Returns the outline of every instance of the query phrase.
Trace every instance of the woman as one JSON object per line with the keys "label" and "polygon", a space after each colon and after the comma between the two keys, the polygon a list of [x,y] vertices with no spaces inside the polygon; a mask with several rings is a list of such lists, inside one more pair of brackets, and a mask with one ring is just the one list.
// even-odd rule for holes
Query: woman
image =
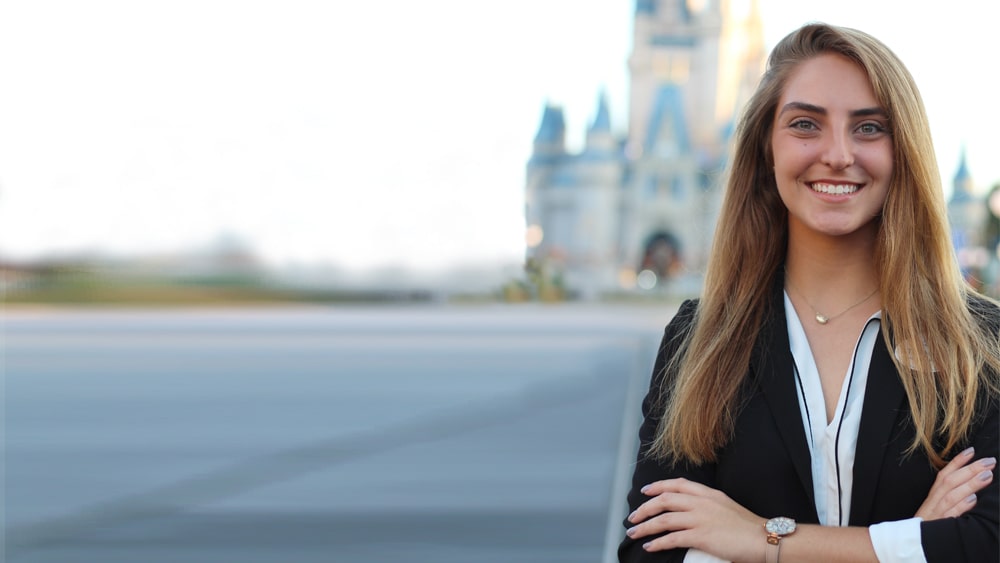
{"label": "woman", "polygon": [[999,441],[1000,309],[965,285],[956,266],[925,112],[913,79],[889,48],[860,31],[818,24],[801,27],[777,45],[737,132],[735,152],[701,300],[684,303],[666,330],[643,411],[639,453],[619,557],[623,561],[899,561],[997,561],[1000,500],[994,474]]}

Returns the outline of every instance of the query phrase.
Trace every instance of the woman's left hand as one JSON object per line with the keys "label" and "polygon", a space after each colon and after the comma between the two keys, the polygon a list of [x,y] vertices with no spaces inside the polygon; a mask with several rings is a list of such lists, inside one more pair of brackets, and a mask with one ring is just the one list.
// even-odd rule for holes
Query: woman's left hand
{"label": "woman's left hand", "polygon": [[992,457],[973,462],[974,449],[968,448],[953,459],[939,472],[929,493],[915,515],[926,521],[944,518],[960,516],[973,508],[977,501],[977,493],[988,485],[993,479],[993,470],[996,465],[996,459]]}
{"label": "woman's left hand", "polygon": [[627,520],[635,525],[626,532],[629,537],[635,539],[654,535],[669,531],[667,535],[653,539],[642,546],[648,551],[657,551],[685,547],[698,549],[729,561],[764,561],[764,518],[757,516],[734,501],[722,492],[699,483],[680,478],[654,482],[643,488],[642,492],[651,497],[631,514]]}

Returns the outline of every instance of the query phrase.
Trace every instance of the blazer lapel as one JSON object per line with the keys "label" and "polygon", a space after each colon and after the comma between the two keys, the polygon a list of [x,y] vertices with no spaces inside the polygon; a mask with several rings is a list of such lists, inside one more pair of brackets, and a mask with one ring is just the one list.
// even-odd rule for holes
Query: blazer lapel
{"label": "blazer lapel", "polygon": [[853,473],[853,488],[849,525],[859,525],[868,522],[884,458],[890,441],[890,437],[901,411],[905,409],[905,392],[885,342],[880,335],[873,352],[860,422]]}
{"label": "blazer lapel", "polygon": [[795,386],[793,362],[788,338],[783,297],[779,286],[777,298],[772,300],[771,314],[766,318],[754,350],[752,367],[759,385],[796,472],[809,498],[809,505],[815,507],[815,502],[811,468],[811,459]]}

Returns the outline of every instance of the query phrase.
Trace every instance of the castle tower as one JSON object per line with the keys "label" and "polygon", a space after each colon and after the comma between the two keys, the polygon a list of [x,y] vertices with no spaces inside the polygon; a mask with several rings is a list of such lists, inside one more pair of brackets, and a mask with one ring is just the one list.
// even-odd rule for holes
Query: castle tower
{"label": "castle tower", "polygon": [[962,270],[970,271],[985,265],[984,248],[984,231],[988,210],[983,199],[974,192],[972,178],[967,164],[966,153],[963,146],[960,156],[960,161],[953,180],[953,191],[948,203],[948,214],[953,243]]}
{"label": "castle tower", "polygon": [[631,83],[629,133],[626,155],[630,158],[631,182],[625,189],[623,207],[626,226],[620,248],[622,269],[635,265],[641,270],[651,266],[658,278],[676,274],[678,262],[688,271],[703,271],[721,201],[723,175],[731,134],[740,111],[759,80],[766,59],[758,2],[752,0],[746,13],[736,14],[729,0],[705,0],[699,7],[683,0],[645,0],[637,3],[633,51],[629,61]]}
{"label": "castle tower", "polygon": [[527,240],[526,259],[535,256],[537,247],[544,237],[542,206],[541,198],[546,186],[550,185],[560,165],[567,157],[565,142],[565,118],[561,108],[547,103],[544,108],[540,125],[534,139],[532,155],[526,167],[525,213],[527,229]]}
{"label": "castle tower", "polygon": [[565,149],[563,110],[546,106],[527,169],[526,216],[529,242],[526,257],[543,260],[549,268],[565,276],[571,286],[584,293],[591,294],[614,283],[611,265],[617,261],[618,217],[617,211],[623,164],[620,143],[613,133],[606,95],[602,92],[599,97],[594,118],[587,130],[585,145],[580,154],[568,154]]}
{"label": "castle tower", "polygon": [[624,287],[642,271],[648,288],[671,278],[703,271],[721,198],[722,172],[737,113],[758,81],[764,63],[763,38],[756,0],[751,0],[749,13],[734,17],[728,0],[645,0],[636,0],[633,49],[628,61],[630,76],[628,131],[622,140],[611,130],[606,98],[602,92],[581,153],[566,153],[563,116],[560,109],[546,106],[528,165],[526,193],[529,234],[528,256],[556,266],[571,287],[604,289]]}

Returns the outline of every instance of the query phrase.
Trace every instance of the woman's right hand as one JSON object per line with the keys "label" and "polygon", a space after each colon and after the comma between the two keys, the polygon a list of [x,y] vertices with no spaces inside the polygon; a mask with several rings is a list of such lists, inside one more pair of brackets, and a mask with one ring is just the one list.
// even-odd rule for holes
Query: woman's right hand
{"label": "woman's right hand", "polygon": [[915,515],[926,521],[960,516],[975,506],[977,498],[975,493],[987,486],[993,479],[993,471],[997,462],[995,458],[985,458],[973,462],[974,448],[968,448],[953,459],[939,472],[927,497]]}

